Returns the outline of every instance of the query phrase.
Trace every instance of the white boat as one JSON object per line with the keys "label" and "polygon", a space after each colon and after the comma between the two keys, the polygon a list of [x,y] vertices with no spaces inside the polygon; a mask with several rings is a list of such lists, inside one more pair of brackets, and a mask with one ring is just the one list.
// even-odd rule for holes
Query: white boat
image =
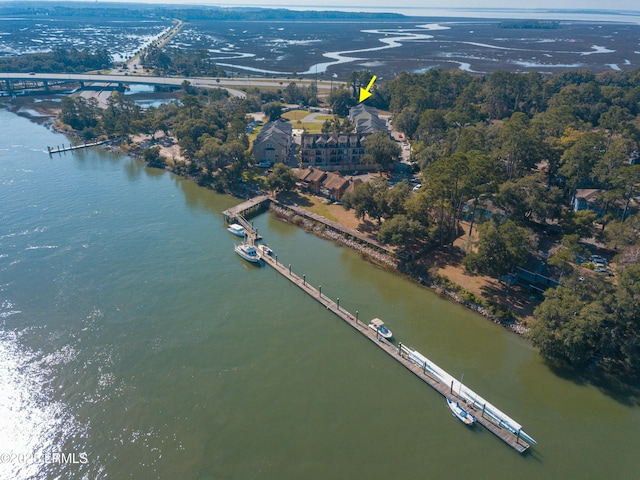
{"label": "white boat", "polygon": [[235,235],[240,237],[244,237],[245,235],[245,231],[243,226],[239,224],[230,224],[227,229],[229,232]]}
{"label": "white boat", "polygon": [[274,253],[272,249],[266,244],[260,244],[258,247],[258,248],[262,253],[266,255],[273,256]]}
{"label": "white boat", "polygon": [[385,326],[383,321],[378,318],[373,318],[369,324],[369,328],[375,331],[381,336],[387,339],[391,338],[393,335],[391,331]]}
{"label": "white boat", "polygon": [[253,263],[257,263],[260,261],[260,257],[256,249],[253,245],[243,244],[239,244],[234,247],[234,251],[240,256],[244,259],[248,261]]}
{"label": "white boat", "polygon": [[466,425],[471,426],[475,423],[476,419],[473,415],[469,413],[459,405],[459,403],[447,398],[447,403],[453,415]]}

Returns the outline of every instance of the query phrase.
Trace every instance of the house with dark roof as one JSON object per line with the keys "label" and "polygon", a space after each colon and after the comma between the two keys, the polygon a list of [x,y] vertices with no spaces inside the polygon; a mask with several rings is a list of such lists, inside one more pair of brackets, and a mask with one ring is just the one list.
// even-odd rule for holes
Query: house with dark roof
{"label": "house with dark roof", "polygon": [[265,124],[256,138],[253,144],[252,153],[253,157],[257,163],[265,163],[274,164],[278,162],[283,162],[287,163],[290,157],[293,145],[292,125],[285,121],[280,119]]}
{"label": "house with dark roof", "polygon": [[340,200],[347,189],[349,185],[350,181],[338,173],[331,172],[327,172],[325,177],[322,183],[322,187],[326,189],[326,193],[331,199],[335,201]]}
{"label": "house with dark roof", "polygon": [[305,169],[301,169],[297,170],[296,175],[299,181],[307,188],[317,194],[320,193],[323,181],[326,177],[327,173],[323,171],[312,167],[309,167]]}
{"label": "house with dark roof", "polygon": [[332,172],[327,172],[311,167],[303,169],[297,169],[295,173],[299,183],[304,187],[316,194],[321,194],[335,201],[341,199],[344,194],[354,189],[356,185],[363,183],[361,179],[350,179],[343,177],[340,173]]}
{"label": "house with dark roof", "polygon": [[378,131],[389,132],[385,121],[379,118],[377,109],[373,107],[369,107],[361,103],[349,109],[349,118],[355,126],[356,132],[362,134],[370,134]]}

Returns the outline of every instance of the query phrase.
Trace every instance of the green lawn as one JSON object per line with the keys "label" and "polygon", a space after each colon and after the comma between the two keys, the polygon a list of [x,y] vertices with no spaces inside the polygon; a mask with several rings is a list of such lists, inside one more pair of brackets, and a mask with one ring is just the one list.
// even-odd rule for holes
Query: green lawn
{"label": "green lawn", "polygon": [[262,128],[263,125],[258,125],[251,134],[248,135],[249,143],[251,146]]}
{"label": "green lawn", "polygon": [[322,216],[326,218],[331,221],[338,222],[339,220],[329,212],[328,206],[320,201],[319,201],[318,197],[309,195],[302,195],[313,205],[304,207],[305,209]]}
{"label": "green lawn", "polygon": [[296,110],[292,110],[283,114],[281,117],[291,121],[291,122],[295,127],[295,122],[302,119],[308,115],[309,115],[309,111],[303,110],[298,109]]}

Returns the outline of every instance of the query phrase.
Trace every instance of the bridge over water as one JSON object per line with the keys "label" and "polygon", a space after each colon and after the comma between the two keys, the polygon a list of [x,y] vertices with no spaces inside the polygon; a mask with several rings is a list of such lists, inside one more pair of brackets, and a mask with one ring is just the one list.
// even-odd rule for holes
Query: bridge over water
{"label": "bridge over water", "polygon": [[[190,78],[180,77],[169,77],[145,75],[105,74],[51,73],[0,73],[0,81],[4,81],[7,91],[12,92],[11,82],[42,82],[46,91],[49,82],[77,82],[84,86],[85,83],[116,84],[120,87],[133,84],[142,85],[180,87],[185,80],[195,87],[214,88],[224,88],[232,95],[243,98],[247,95],[238,88],[249,87],[262,87],[281,88],[294,80],[298,85],[309,85],[316,82],[310,79],[237,77],[231,78],[194,77]],[[317,81],[319,91],[330,91],[331,87],[337,87],[340,82],[332,81]]]}

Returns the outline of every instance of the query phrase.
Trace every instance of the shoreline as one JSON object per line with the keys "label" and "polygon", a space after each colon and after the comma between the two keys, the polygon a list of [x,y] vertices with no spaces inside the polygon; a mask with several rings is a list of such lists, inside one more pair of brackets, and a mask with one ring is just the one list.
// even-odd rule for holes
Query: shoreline
{"label": "shoreline", "polygon": [[[510,318],[501,318],[490,311],[503,308],[489,301],[485,301],[486,305],[472,293],[442,275],[432,275],[420,269],[418,265],[408,264],[351,239],[346,238],[341,234],[324,225],[298,215],[294,212],[272,203],[268,210],[282,221],[298,226],[315,235],[358,252],[363,259],[377,266],[428,288],[433,292],[465,307],[518,335],[525,336],[529,330],[525,323],[509,310]],[[52,102],[43,102],[43,106],[30,102],[21,102],[18,106],[11,101],[7,108],[13,113],[73,139],[79,139],[77,132],[63,128],[56,120],[57,115],[60,110],[59,105],[51,106]],[[102,146],[105,150],[134,158],[148,165],[138,153],[121,148],[121,141],[117,144],[106,144]],[[167,165],[163,170],[191,181],[206,188],[212,189],[212,185],[200,185],[196,178],[178,172]],[[233,192],[224,192],[235,198],[244,198]],[[31,115],[28,110],[33,110],[40,115]]]}
{"label": "shoreline", "polygon": [[[477,313],[508,330],[521,336],[525,336],[529,330],[516,316],[513,321],[506,321],[491,313],[487,307],[473,300],[476,296],[442,276],[440,283],[437,278],[432,278],[427,274],[421,274],[403,263],[386,254],[382,253],[353,240],[347,238],[325,226],[302,217],[291,211],[271,203],[269,209],[278,219],[299,227],[322,238],[329,240],[358,252],[363,259],[377,266],[428,288],[440,296],[451,300]],[[447,283],[458,288],[448,288]]]}

